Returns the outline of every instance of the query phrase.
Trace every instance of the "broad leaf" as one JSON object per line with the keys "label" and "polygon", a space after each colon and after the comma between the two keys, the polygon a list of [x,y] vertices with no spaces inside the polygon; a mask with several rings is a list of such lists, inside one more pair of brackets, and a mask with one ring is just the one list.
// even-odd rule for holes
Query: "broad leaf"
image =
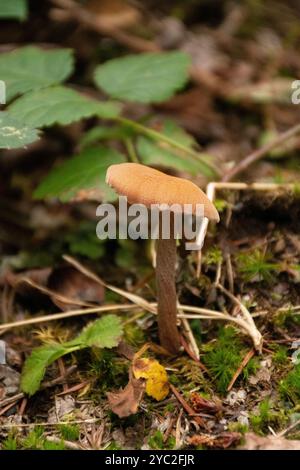
{"label": "broad leaf", "polygon": [[89,347],[93,346],[101,348],[109,348],[116,347],[119,343],[122,332],[122,327],[120,319],[114,315],[107,315],[96,321],[86,327],[81,334],[77,337],[75,341]]}
{"label": "broad leaf", "polygon": [[109,199],[116,196],[106,184],[105,179],[106,171],[109,165],[124,162],[124,157],[115,150],[103,147],[99,147],[91,149],[86,149],[80,154],[68,160],[58,167],[53,170],[40,185],[33,195],[37,198],[43,198],[56,197],[65,202],[73,199],[92,199],[96,200],[103,199]]}
{"label": "broad leaf", "polygon": [[[143,164],[150,165],[160,165],[189,173],[195,175],[202,173],[207,176],[211,176],[213,171],[201,161],[198,162],[188,157],[186,153],[171,146],[162,141],[159,143],[152,140],[146,137],[140,136],[137,141],[137,149]],[[188,134],[174,122],[170,120],[166,120],[160,132],[170,137],[175,141],[183,145],[189,149],[192,149],[196,144],[194,138]],[[212,159],[207,155],[208,162]]]}
{"label": "broad leaf", "polygon": [[133,131],[127,127],[123,126],[102,126],[98,125],[92,128],[85,133],[79,143],[81,148],[85,148],[93,145],[102,141],[108,140],[120,140],[125,139],[134,135]]}
{"label": "broad leaf", "polygon": [[113,102],[98,102],[83,95],[72,89],[61,86],[57,86],[31,92],[21,97],[11,104],[9,108],[11,113],[34,127],[47,127],[56,124],[66,125],[84,118],[94,116],[98,116],[104,118],[112,118],[119,114],[119,105]]}
{"label": "broad leaf", "polygon": [[130,55],[123,58],[113,59],[97,67],[95,74],[95,81],[97,85],[112,97],[124,100],[146,103],[163,101],[169,98],[178,90],[184,86],[188,78],[188,70],[190,63],[189,57],[184,52],[170,52],[166,53],[148,53],[136,55]]}
{"label": "broad leaf", "polygon": [[51,85],[57,84],[63,81],[69,77],[73,70],[73,54],[71,49],[44,50],[36,47],[29,46],[17,49],[11,52],[3,53],[0,56],[0,78],[6,83],[7,93],[7,99],[9,100],[19,94],[47,87]]}
{"label": "broad leaf", "polygon": [[46,368],[52,363],[60,357],[69,352],[62,344],[56,343],[52,343],[40,347],[34,350],[33,351],[26,361],[22,372],[21,383],[21,387],[22,391],[32,396],[40,387],[41,382],[45,374]]}
{"label": "broad leaf", "polygon": [[0,149],[9,149],[23,147],[35,141],[39,138],[37,130],[29,127],[19,122],[19,120],[10,116],[8,112],[0,112]]}
{"label": "broad leaf", "polygon": [[0,3],[0,18],[7,19],[15,19],[24,20],[27,18],[28,10],[27,0],[1,0]]}

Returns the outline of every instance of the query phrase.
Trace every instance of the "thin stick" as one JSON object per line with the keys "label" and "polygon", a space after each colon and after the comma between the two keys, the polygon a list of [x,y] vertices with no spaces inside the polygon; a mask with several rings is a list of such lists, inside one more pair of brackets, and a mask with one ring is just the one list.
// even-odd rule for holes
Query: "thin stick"
{"label": "thin stick", "polygon": [[169,384],[172,391],[176,398],[182,406],[189,416],[193,417],[194,420],[199,426],[204,427],[206,428],[205,424],[203,420],[200,416],[195,416],[194,417],[195,413],[191,406],[186,402],[182,396],[175,387],[171,384]]}
{"label": "thin stick", "polygon": [[3,330],[9,329],[36,324],[48,322],[63,319],[84,315],[100,313],[111,311],[124,310],[136,308],[138,307],[137,305],[127,304],[114,305],[102,306],[84,309],[70,311],[61,313],[61,312],[56,313],[32,318],[4,324],[0,325],[0,331]]}
{"label": "thin stick", "polygon": [[[198,360],[199,360],[200,356],[199,348],[198,347],[195,338],[188,321],[186,318],[182,318],[182,325],[187,338],[188,339],[190,348],[193,353]],[[180,313],[181,313],[180,309],[179,312]]]}
{"label": "thin stick", "polygon": [[[154,42],[135,36],[133,36],[122,30],[108,25],[100,18],[95,16],[93,13],[82,7],[78,3],[71,0],[52,0],[52,3],[61,8],[63,15],[57,15],[57,19],[74,19],[80,23],[85,25],[97,32],[103,35],[106,35],[112,38],[121,44],[122,44],[137,52],[154,52],[159,50],[159,47]],[[57,13],[55,10],[55,16]]]}
{"label": "thin stick", "polygon": [[285,435],[295,428],[295,427],[300,426],[300,419],[298,420],[289,426],[284,430],[278,434],[278,437],[281,437]]}
{"label": "thin stick", "polygon": [[231,390],[237,379],[250,360],[254,355],[256,350],[252,349],[246,354],[240,365],[237,370],[233,376],[231,381],[227,388],[227,392],[229,392]]}
{"label": "thin stick", "polygon": [[277,137],[270,142],[259,149],[253,152],[247,156],[241,161],[234,166],[231,170],[226,173],[222,179],[223,182],[228,182],[240,173],[246,170],[248,167],[262,158],[267,154],[274,148],[280,145],[294,136],[300,132],[300,124],[297,125],[282,133]]}

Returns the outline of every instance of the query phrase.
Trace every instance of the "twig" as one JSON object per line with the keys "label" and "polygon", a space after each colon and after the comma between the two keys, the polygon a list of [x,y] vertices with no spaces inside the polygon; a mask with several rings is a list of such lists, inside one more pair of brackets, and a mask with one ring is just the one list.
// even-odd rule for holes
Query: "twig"
{"label": "twig", "polygon": [[206,428],[206,426],[202,418],[198,416],[193,416],[196,414],[195,413],[191,406],[186,402],[182,396],[175,387],[171,384],[169,384],[171,389],[171,390],[177,399],[189,416],[193,417],[194,421],[200,426]]}
{"label": "twig", "polygon": [[124,31],[114,27],[112,27],[102,20],[101,17],[95,17],[95,15],[72,0],[52,0],[52,3],[61,8],[63,13],[64,14],[60,17],[65,20],[73,19],[86,26],[103,35],[106,35],[116,40],[116,41],[137,52],[154,52],[159,51],[159,47],[155,43],[136,36],[133,36]]}
{"label": "twig", "polygon": [[252,349],[246,354],[240,365],[237,370],[233,376],[231,381],[227,388],[227,392],[229,392],[231,390],[237,379],[250,360],[254,355],[256,350]]}
{"label": "twig", "polygon": [[[192,330],[187,319],[186,318],[182,318],[182,326],[186,335],[187,339],[189,343],[190,348],[197,360],[199,360],[200,356],[199,348],[198,347]],[[182,312],[179,308],[177,312],[182,313]]]}
{"label": "twig", "polygon": [[267,154],[274,148],[286,141],[300,132],[300,124],[297,125],[282,133],[277,137],[267,144],[247,156],[241,161],[237,164],[229,171],[226,173],[222,179],[223,182],[228,182],[240,173],[247,169],[248,167],[262,158]]}
{"label": "twig", "polygon": [[295,428],[295,427],[300,426],[300,419],[298,420],[289,426],[284,430],[278,434],[278,437],[281,437],[285,435]]}
{"label": "twig", "polygon": [[244,318],[248,325],[248,330],[251,335],[256,349],[260,352],[261,352],[262,342],[262,336],[260,332],[258,330],[252,317],[250,313],[243,303],[223,286],[220,283],[216,286],[221,290],[237,305],[238,305]]}
{"label": "twig", "polygon": [[[50,388],[64,381],[67,376],[74,372],[74,370],[78,367],[75,365],[69,367],[66,371],[64,376],[60,376],[50,381],[49,381],[42,383],[41,388],[42,389]],[[22,392],[19,393],[11,397],[5,399],[0,402],[0,408],[9,404],[16,402],[25,397],[25,394]]]}
{"label": "twig", "polygon": [[39,426],[48,427],[55,427],[60,425],[64,425],[85,424],[93,424],[103,419],[104,418],[92,418],[90,419],[85,420],[63,421],[59,421],[54,423],[50,422],[46,422],[24,423],[8,423],[0,424],[0,429],[3,428],[9,428],[7,429],[16,428],[26,428]]}
{"label": "twig", "polygon": [[100,313],[111,311],[124,310],[136,308],[138,307],[137,305],[127,304],[121,304],[119,305],[116,304],[112,305],[102,306],[90,308],[85,309],[73,310],[66,312],[61,313],[61,312],[56,313],[32,318],[4,324],[0,325],[0,331],[19,327],[48,322],[63,319],[79,316]]}

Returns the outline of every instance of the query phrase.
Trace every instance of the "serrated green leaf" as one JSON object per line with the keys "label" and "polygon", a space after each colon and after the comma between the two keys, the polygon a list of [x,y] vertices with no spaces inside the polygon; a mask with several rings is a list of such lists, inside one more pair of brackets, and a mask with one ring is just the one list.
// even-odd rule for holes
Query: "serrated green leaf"
{"label": "serrated green leaf", "polygon": [[17,116],[29,125],[36,127],[47,127],[56,124],[66,125],[84,118],[94,116],[98,116],[106,119],[116,117],[121,109],[116,102],[98,102],[83,95],[72,89],[61,86],[57,86],[36,91],[30,92],[21,97],[12,103],[9,108],[11,114]]}
{"label": "serrated green leaf", "polygon": [[[140,136],[137,141],[137,150],[143,164],[150,165],[160,165],[189,173],[195,175],[202,173],[207,176],[211,176],[211,172],[210,168],[205,166],[203,162],[198,162],[187,157],[185,153],[172,147],[164,142],[156,142],[144,136]],[[189,149],[192,149],[196,144],[195,139],[181,128],[174,122],[170,120],[166,120],[163,124],[162,128],[160,132],[165,135],[172,138],[176,142],[180,143]],[[209,160],[209,156],[207,156],[208,162]]]}
{"label": "serrated green leaf", "polygon": [[87,326],[74,340],[63,343],[51,343],[40,347],[34,350],[26,360],[22,371],[21,384],[22,391],[32,396],[39,389],[47,367],[59,358],[72,352],[85,348],[93,346],[101,348],[111,348],[117,346],[120,340],[122,333],[122,327],[120,319],[115,315],[107,315]]}
{"label": "serrated green leaf", "polygon": [[120,340],[122,333],[122,327],[120,319],[115,315],[107,315],[92,323],[85,328],[81,334],[77,337],[75,341],[85,345],[85,347],[89,347],[93,346],[101,348],[112,348],[117,346]]}
{"label": "serrated green leaf", "polygon": [[95,73],[95,81],[97,85],[112,97],[124,100],[142,102],[142,103],[161,102],[169,98],[178,90],[184,86],[188,78],[188,70],[190,63],[189,56],[182,52],[169,52],[167,53],[148,53],[128,56],[111,60],[97,67]]}
{"label": "serrated green leaf", "polygon": [[[22,93],[47,87],[53,85],[58,84],[66,79],[71,75],[74,66],[73,53],[71,49],[44,50],[36,47],[28,46],[27,47],[19,48],[11,52],[3,53],[0,56],[0,78],[6,83],[7,97],[8,101],[17,95]],[[47,107],[46,102],[43,106]]]}
{"label": "serrated green leaf", "polygon": [[96,147],[98,148],[86,149],[80,154],[71,158],[55,169],[51,172],[35,191],[34,197],[39,199],[43,198],[56,197],[65,202],[74,199],[92,199],[96,200],[103,199],[108,199],[115,197],[115,193],[106,185],[105,180],[106,171],[109,165],[124,162],[124,157],[115,150],[103,147]]}
{"label": "serrated green leaf", "polygon": [[35,141],[39,138],[37,130],[27,126],[19,122],[19,120],[12,117],[6,112],[0,112],[0,149],[7,149],[18,148],[23,147]]}
{"label": "serrated green leaf", "polygon": [[15,19],[24,20],[27,18],[28,10],[27,0],[1,0],[0,3],[0,18],[9,19]]}
{"label": "serrated green leaf", "polygon": [[51,343],[33,350],[30,356],[26,359],[24,367],[22,372],[21,383],[21,387],[22,391],[32,396],[40,387],[41,382],[45,374],[46,368],[52,363],[60,357],[69,352],[69,349],[66,349],[63,344],[55,343]]}

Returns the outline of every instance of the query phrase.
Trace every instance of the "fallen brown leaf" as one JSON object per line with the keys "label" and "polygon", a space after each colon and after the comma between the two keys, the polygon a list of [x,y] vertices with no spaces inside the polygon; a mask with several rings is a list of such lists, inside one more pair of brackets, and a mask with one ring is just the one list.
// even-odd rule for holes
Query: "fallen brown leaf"
{"label": "fallen brown leaf", "polygon": [[195,411],[197,413],[201,412],[205,412],[211,414],[215,414],[221,411],[222,410],[222,406],[220,401],[218,400],[209,400],[205,398],[204,398],[198,393],[195,392],[190,394],[190,400],[192,407]]}
{"label": "fallen brown leaf", "polygon": [[196,435],[192,436],[189,440],[189,444],[195,446],[204,445],[208,447],[215,448],[220,448],[225,449],[239,442],[241,438],[241,434],[236,432],[224,432],[217,435],[212,435],[204,434]]}
{"label": "fallen brown leaf", "polygon": [[134,378],[130,371],[129,381],[125,388],[120,390],[116,392],[111,392],[107,393],[108,402],[112,411],[120,418],[127,417],[131,415],[136,413],[139,405],[142,399],[145,388],[145,384],[144,380]]}
{"label": "fallen brown leaf", "polygon": [[71,299],[74,299],[74,304],[70,303],[67,304],[63,302],[57,297],[52,296],[51,298],[54,304],[56,305],[64,311],[71,310],[78,306],[78,301],[93,304],[95,303],[100,304],[104,298],[104,287],[95,281],[89,278],[71,266],[65,266],[54,270],[51,274],[48,281],[48,288],[64,297]]}

